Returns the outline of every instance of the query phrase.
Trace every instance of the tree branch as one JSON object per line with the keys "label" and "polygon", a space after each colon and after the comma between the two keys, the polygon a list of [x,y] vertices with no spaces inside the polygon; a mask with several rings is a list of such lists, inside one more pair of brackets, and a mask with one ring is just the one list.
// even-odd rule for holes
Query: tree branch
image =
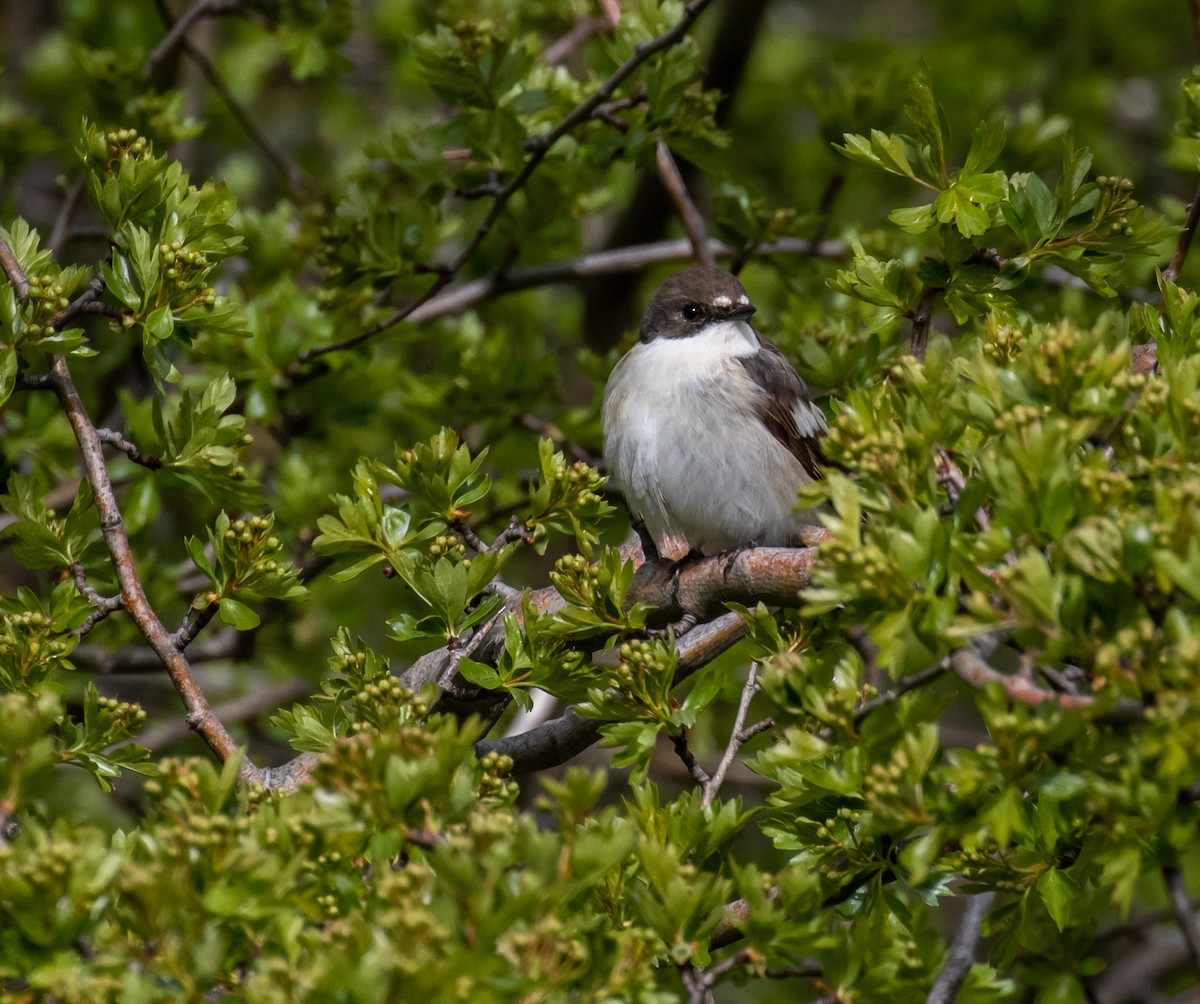
{"label": "tree branch", "polygon": [[99,621],[104,619],[124,605],[124,601],[121,595],[103,597],[87,580],[85,570],[80,562],[73,562],[68,568],[74,579],[77,590],[96,608],[82,624],[70,633],[77,637],[82,637],[89,633]]}
{"label": "tree branch", "polygon": [[24,301],[28,298],[31,288],[28,278],[20,263],[6,241],[0,238],[0,265],[17,294],[19,300]]}
{"label": "tree branch", "polygon": [[[1047,702],[1055,703],[1064,710],[1080,710],[1094,707],[1098,700],[1094,695],[1084,694],[1059,693],[1038,687],[1030,677],[1006,674],[993,668],[972,649],[961,649],[948,658],[948,665],[962,680],[979,689],[996,682],[1003,688],[1010,699],[1034,707]],[[1145,707],[1141,702],[1129,699],[1121,699],[1097,718],[1111,724],[1139,721],[1144,717]]]}
{"label": "tree branch", "polygon": [[[1168,265],[1163,272],[1163,277],[1171,282],[1177,282],[1196,233],[1197,226],[1200,221],[1200,187],[1198,187],[1192,198],[1184,223],[1179,235],[1174,253]],[[1200,0],[1193,0],[1193,7],[1197,6]]]}
{"label": "tree branch", "polygon": [[874,712],[881,708],[894,703],[906,694],[927,684],[943,675],[950,668],[944,660],[918,672],[902,677],[893,689],[861,704],[855,711],[852,719],[855,725],[859,725]]}
{"label": "tree branch", "polygon": [[1200,970],[1200,922],[1188,896],[1182,870],[1176,865],[1169,864],[1162,867],[1162,875],[1167,888],[1173,913],[1190,951],[1193,965]]}
{"label": "tree branch", "polygon": [[967,977],[974,962],[975,950],[981,934],[982,924],[995,898],[993,891],[971,897],[949,952],[948,958],[926,1000],[926,1004],[953,1004]]}
{"label": "tree branch", "polygon": [[[602,722],[578,716],[572,706],[560,717],[519,735],[476,742],[475,750],[479,757],[494,752],[513,757],[515,774],[531,773],[564,763],[597,742]],[[745,632],[745,623],[738,614],[728,613],[705,624],[700,625],[675,642],[678,658],[676,682],[681,681],[739,641]]]}
{"label": "tree branch", "polygon": [[751,662],[746,682],[743,687],[730,738],[725,751],[710,779],[703,783],[701,806],[705,808],[712,804],[738,751],[746,740],[743,730],[751,701],[758,692],[758,663]]}
{"label": "tree branch", "polygon": [[[77,439],[86,476],[92,488],[102,533],[117,576],[124,605],[142,634],[161,660],[186,708],[188,726],[200,734],[214,754],[223,762],[237,752],[237,747],[228,732],[214,714],[196,681],[190,665],[159,620],[148,600],[136,568],[120,511],[104,460],[102,441],[86,411],[71,376],[65,356],[54,356],[51,370],[53,386]],[[243,774],[252,775],[254,768],[248,764],[243,767]]]}
{"label": "tree branch", "polygon": [[683,14],[674,26],[655,38],[638,44],[633,52],[588,98],[581,102],[551,130],[527,140],[524,145],[529,154],[522,167],[497,193],[484,219],[448,265],[438,269],[438,278],[424,294],[391,317],[348,339],[308,349],[297,358],[295,365],[304,366],[323,355],[353,348],[373,338],[408,317],[445,288],[472,257],[499,220],[513,196],[522,189],[555,144],[580,124],[593,116],[594,112],[610,99],[621,84],[654,55],[678,43],[712,0],[692,0],[684,5]]}
{"label": "tree branch", "polygon": [[185,34],[199,18],[232,12],[241,6],[241,0],[195,0],[170,27],[166,35],[150,53],[143,67],[142,77],[144,81],[149,80],[160,65],[175,49],[185,45]]}

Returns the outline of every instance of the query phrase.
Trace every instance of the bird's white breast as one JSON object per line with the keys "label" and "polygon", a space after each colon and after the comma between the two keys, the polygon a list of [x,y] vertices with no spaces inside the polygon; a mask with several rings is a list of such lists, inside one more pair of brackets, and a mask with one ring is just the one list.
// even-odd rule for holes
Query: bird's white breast
{"label": "bird's white breast", "polygon": [[[749,376],[737,359],[760,351],[760,341],[750,326],[742,321],[730,321],[686,338],[658,338],[636,345],[616,366],[606,388],[604,405],[605,453],[611,472],[625,494],[633,515],[643,520],[660,547],[667,536],[683,536],[691,547],[709,553],[744,543],[783,544],[792,539],[798,523],[794,511],[796,489],[811,480],[797,460],[764,426],[755,406],[763,391]],[[803,431],[823,432],[823,417],[817,409],[807,410],[799,418]]]}

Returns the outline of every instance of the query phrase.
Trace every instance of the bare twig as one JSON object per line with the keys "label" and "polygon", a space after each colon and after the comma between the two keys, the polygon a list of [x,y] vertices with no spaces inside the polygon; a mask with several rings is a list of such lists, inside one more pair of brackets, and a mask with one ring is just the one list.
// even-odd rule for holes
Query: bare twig
{"label": "bare twig", "polygon": [[301,167],[293,161],[279,144],[261,128],[245,108],[232,93],[210,60],[197,48],[185,39],[182,44],[184,51],[205,77],[210,85],[240,125],[246,134],[283,178],[291,192],[302,192],[310,186],[310,179]]}
{"label": "bare twig", "polygon": [[685,730],[678,734],[669,736],[677,755],[690,775],[697,784],[704,789],[711,782],[711,778],[688,747]]}
{"label": "bare twig", "polygon": [[853,715],[853,724],[858,725],[878,709],[894,703],[904,695],[929,683],[943,675],[949,668],[944,660],[918,672],[902,677],[892,689],[859,705]]}
{"label": "bare twig", "polygon": [[[297,679],[276,687],[262,689],[219,705],[212,712],[222,720],[231,724],[255,720],[276,711],[284,704],[301,700],[311,695],[314,688],[307,680]],[[185,722],[175,720],[161,723],[145,730],[132,741],[156,752],[180,742],[188,737],[190,730]]]}
{"label": "bare twig", "polygon": [[438,277],[427,291],[406,307],[363,332],[344,340],[308,349],[299,356],[288,372],[294,379],[299,375],[295,370],[326,354],[351,349],[375,337],[411,315],[444,289],[472,257],[502,216],[513,196],[522,189],[555,144],[581,123],[591,118],[597,109],[609,101],[617,89],[652,56],[678,43],[712,0],[689,0],[676,24],[659,36],[638,44],[633,52],[588,98],[581,102],[553,128],[526,141],[525,147],[529,154],[522,167],[498,193],[484,219],[448,265],[437,269]]}
{"label": "bare twig", "polygon": [[[1195,235],[1197,227],[1200,222],[1200,187],[1198,187],[1192,198],[1184,223],[1179,235],[1174,253],[1168,265],[1162,273],[1164,278],[1171,282],[1177,282]],[[1199,1],[1193,0],[1194,5]]]}
{"label": "bare twig", "polygon": [[142,74],[143,80],[149,80],[164,60],[177,48],[184,46],[186,33],[200,18],[220,14],[229,13],[241,6],[241,0],[195,0],[170,27],[167,33],[146,59]]}
{"label": "bare twig", "polygon": [[922,290],[915,307],[909,316],[912,322],[911,343],[911,353],[920,360],[924,360],[926,352],[932,315],[933,305],[937,297],[943,290],[939,287],[926,285]]}
{"label": "bare twig", "polygon": [[926,1004],[953,1004],[967,977],[974,962],[975,950],[981,934],[982,924],[996,896],[992,891],[972,897],[969,901],[957,933],[951,945],[948,957],[927,999]]}
{"label": "bare twig", "polygon": [[548,46],[543,54],[542,59],[547,66],[559,66],[565,63],[589,40],[596,35],[610,31],[615,24],[607,15],[597,17],[582,17],[577,19],[571,29]]}
{"label": "bare twig", "polygon": [[96,433],[101,442],[112,447],[125,455],[134,463],[155,471],[163,466],[162,458],[142,454],[138,447],[118,432],[105,428],[97,428]]}
{"label": "bare twig", "polygon": [[701,806],[705,808],[711,805],[718,793],[728,771],[739,750],[745,741],[743,737],[743,730],[751,701],[758,691],[758,663],[751,662],[746,682],[743,687],[730,738],[725,751],[710,779],[703,783]]}
{"label": "bare twig", "polygon": [[460,534],[467,545],[478,553],[488,553],[499,550],[511,542],[522,541],[532,544],[533,540],[524,522],[518,516],[513,516],[505,529],[499,533],[489,546],[464,519],[450,520],[449,527]]}
{"label": "bare twig", "polygon": [[707,239],[706,225],[702,215],[691,198],[675,161],[666,143],[660,140],[657,145],[656,162],[659,175],[688,237],[697,261],[710,267],[715,265],[715,257]]}
{"label": "bare twig", "polygon": [[56,218],[47,241],[47,247],[56,257],[61,251],[66,242],[69,228],[80,198],[86,187],[87,175],[81,172],[67,188],[63,203]]}
{"label": "bare twig", "polygon": [[[972,686],[980,688],[996,682],[1003,688],[1009,698],[1032,707],[1051,702],[1066,710],[1078,710],[1094,707],[1098,701],[1094,695],[1073,693],[1060,693],[1038,687],[1030,677],[1000,672],[992,667],[973,650],[963,648],[948,658],[948,665],[959,677]],[[1145,707],[1141,702],[1129,699],[1121,699],[1099,717],[1105,722],[1114,723],[1139,721],[1145,716]]]}
{"label": "bare twig", "polygon": [[85,568],[78,562],[72,562],[68,569],[72,575],[77,589],[95,608],[82,624],[70,633],[77,637],[83,637],[93,629],[96,623],[104,619],[124,605],[123,597],[119,595],[108,597],[102,596],[87,580]]}
{"label": "bare twig", "polygon": [[0,265],[16,292],[19,299],[23,301],[29,297],[31,287],[27,276],[20,263],[6,241],[0,238]]}
{"label": "bare twig", "polygon": [[211,621],[219,609],[219,603],[210,603],[200,608],[193,607],[189,609],[181,625],[171,636],[172,643],[181,652],[189,646],[199,634]]}
{"label": "bare twig", "polygon": [[1200,922],[1188,896],[1182,871],[1177,865],[1164,865],[1161,870],[1169,895],[1171,905],[1175,918],[1187,944],[1195,967],[1200,968]]}
{"label": "bare twig", "polygon": [[[611,274],[636,273],[656,264],[685,261],[693,257],[694,252],[689,239],[675,239],[599,252],[572,259],[518,269],[476,280],[448,289],[411,310],[400,312],[379,323],[380,332],[406,319],[414,323],[421,323],[462,312],[489,298],[547,285]],[[752,250],[755,256],[790,255],[825,258],[834,260],[844,258],[849,251],[843,242],[830,240],[814,243],[806,239],[785,238],[781,240],[760,245]],[[738,251],[731,246],[710,237],[708,244],[715,258],[732,258]]]}
{"label": "bare twig", "polygon": [[89,283],[85,290],[65,308],[52,316],[49,322],[50,326],[59,330],[68,320],[80,313],[86,311],[95,304],[105,288],[104,280],[101,275],[97,275]]}

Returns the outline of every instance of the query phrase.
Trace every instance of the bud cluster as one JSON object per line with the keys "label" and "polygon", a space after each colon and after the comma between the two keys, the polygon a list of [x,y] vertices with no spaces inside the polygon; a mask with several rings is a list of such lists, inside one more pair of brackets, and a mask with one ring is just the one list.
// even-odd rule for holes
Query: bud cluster
{"label": "bud cluster", "polygon": [[57,276],[44,274],[28,276],[29,291],[25,299],[28,320],[24,328],[23,337],[33,340],[52,335],[55,330],[52,321],[56,314],[67,308],[69,304],[66,288],[62,285]]}
{"label": "bud cluster", "polygon": [[591,608],[596,605],[596,598],[602,587],[599,566],[591,564],[587,559],[577,553],[559,557],[549,575],[551,582],[562,596],[569,602],[577,606]]}

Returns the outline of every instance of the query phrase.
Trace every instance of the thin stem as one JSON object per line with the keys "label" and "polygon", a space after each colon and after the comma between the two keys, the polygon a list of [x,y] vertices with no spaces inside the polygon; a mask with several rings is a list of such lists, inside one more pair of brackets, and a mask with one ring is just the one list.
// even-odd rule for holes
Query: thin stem
{"label": "thin stem", "polygon": [[71,220],[74,216],[79,201],[86,186],[87,177],[86,173],[79,173],[67,189],[63,203],[55,220],[47,242],[47,247],[55,257],[59,255],[66,242]]}
{"label": "thin stem", "polygon": [[[1200,222],[1200,187],[1198,187],[1192,198],[1185,221],[1178,238],[1176,248],[1169,264],[1163,272],[1163,277],[1171,282],[1177,282],[1195,235],[1197,227]],[[1200,6],[1200,0],[1193,0],[1193,8]]]}
{"label": "thin stem", "polygon": [[142,454],[138,447],[118,432],[105,428],[97,428],[96,432],[100,441],[124,454],[134,463],[152,470],[160,469],[163,465],[162,459],[156,456]]}
{"label": "thin stem", "polygon": [[1193,965],[1200,969],[1200,922],[1189,898],[1181,869],[1175,865],[1164,865],[1161,870],[1168,891],[1173,912],[1187,944],[1192,957]]}
{"label": "thin stem", "polygon": [[929,683],[943,675],[949,668],[944,661],[930,666],[916,673],[902,677],[894,688],[860,705],[855,711],[853,717],[854,724],[858,725],[873,713],[881,708],[894,703],[904,695]]}
{"label": "thin stem", "polygon": [[708,782],[704,784],[701,806],[706,808],[711,805],[716,797],[730,767],[745,740],[741,738],[750,704],[758,689],[758,663],[752,662],[750,666],[735,718],[730,738],[723,756]]}
{"label": "thin stem", "polygon": [[665,142],[658,141],[656,153],[656,163],[659,175],[691,244],[696,261],[711,267],[715,265],[715,256],[708,242],[705,221],[691,197],[675,160]]}
{"label": "thin stem", "polygon": [[670,738],[677,755],[690,775],[700,787],[705,788],[711,783],[711,778],[698,761],[687,745],[686,732],[682,732],[677,735],[671,735]]}
{"label": "thin stem", "polygon": [[162,62],[177,48],[184,46],[186,42],[185,35],[195,22],[203,17],[232,12],[241,6],[240,0],[195,0],[170,27],[166,35],[148,56],[143,68],[143,80],[148,80],[154,73]]}

